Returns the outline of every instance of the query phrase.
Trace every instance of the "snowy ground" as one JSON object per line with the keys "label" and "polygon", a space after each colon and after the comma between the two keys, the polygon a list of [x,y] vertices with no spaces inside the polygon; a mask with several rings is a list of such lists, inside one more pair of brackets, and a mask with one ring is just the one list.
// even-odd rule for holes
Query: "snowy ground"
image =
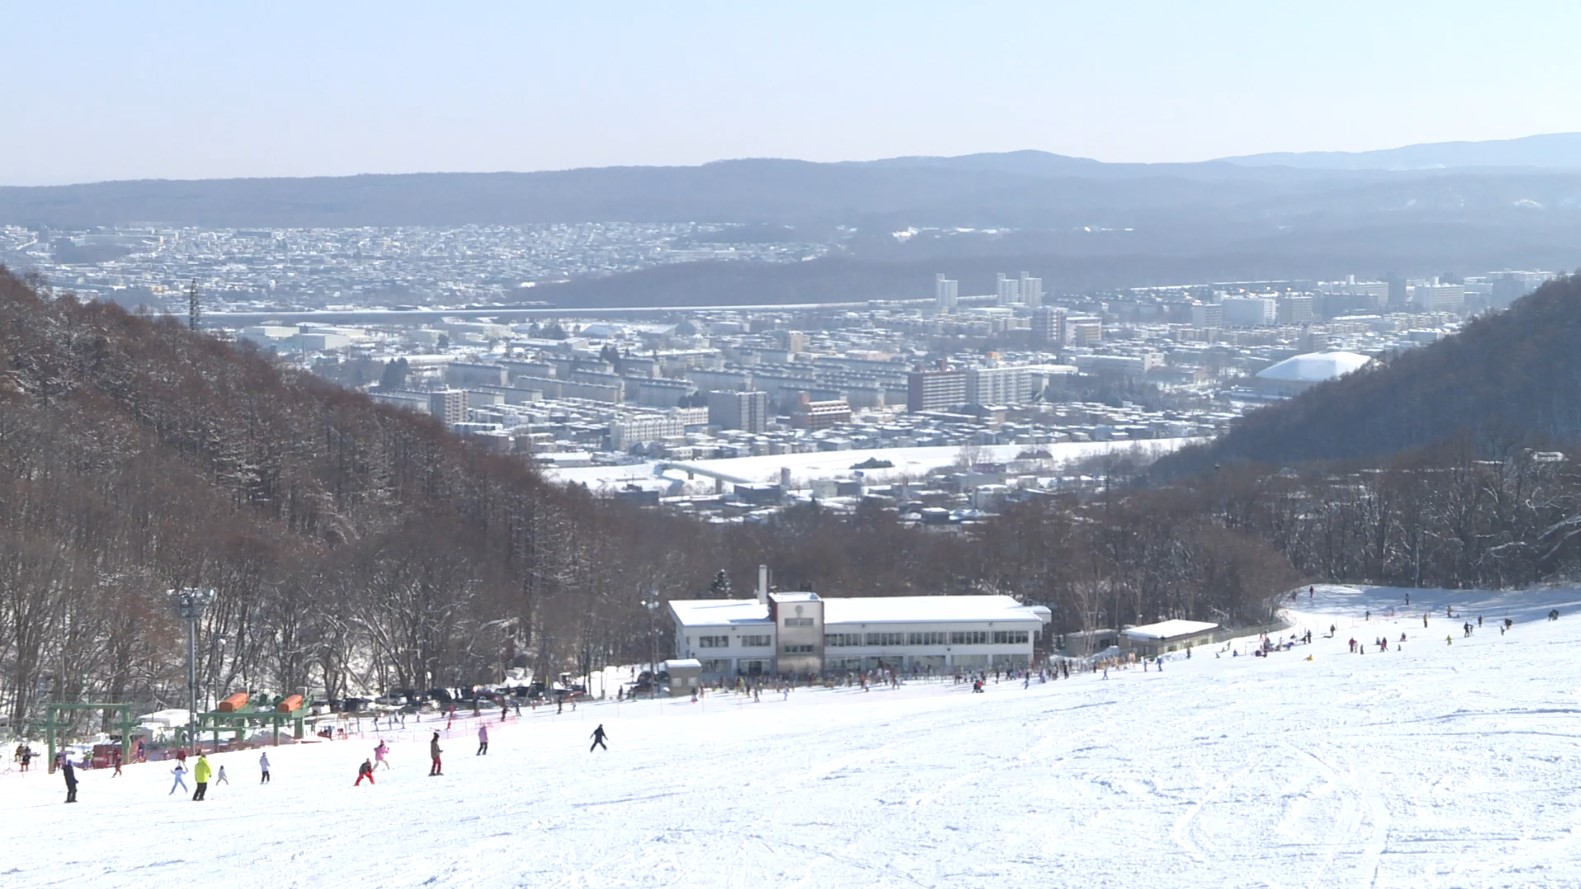
{"label": "snowy ground", "polygon": [[[790,469],[794,487],[806,486],[814,479],[855,478],[852,466],[870,459],[887,460],[894,464],[892,468],[862,470],[868,484],[887,484],[903,480],[920,481],[928,472],[957,464],[963,457],[962,446],[941,447],[913,447],[836,451],[685,461],[673,461],[701,467],[756,483],[779,483],[781,468]],[[1070,442],[1039,445],[989,445],[965,449],[979,462],[1010,462],[1029,449],[1049,451],[1048,472],[1057,473],[1070,462],[1105,453],[1136,451],[1150,460],[1204,439],[1178,438],[1107,442]],[[581,483],[596,491],[617,487],[625,483],[655,479],[657,460],[616,466],[550,467],[544,471],[549,478],[566,483]],[[690,493],[703,493],[713,488],[713,480],[702,477],[687,486]],[[671,470],[672,477],[685,476],[679,470]]]}
{"label": "snowy ground", "polygon": [[[1224,887],[1573,887],[1581,884],[1581,796],[1575,781],[1581,744],[1581,591],[1462,592],[1403,590],[1335,586],[1300,595],[1290,616],[1315,642],[1265,659],[1201,650],[1158,671],[1133,670],[1041,684],[997,683],[980,696],[949,684],[912,683],[894,690],[803,690],[753,704],[739,696],[583,705],[575,712],[540,711],[492,728],[491,753],[475,757],[475,724],[463,720],[448,734],[444,777],[426,777],[426,723],[393,737],[393,770],[379,773],[377,786],[350,786],[375,736],[273,749],[274,782],[257,786],[256,752],[221,755],[235,783],[214,788],[202,805],[166,793],[170,778],[160,764],[130,765],[122,778],[83,771],[79,805],[66,805],[59,775],[0,773],[0,813],[11,830],[0,851],[0,886],[147,886],[198,881],[222,886],[845,887],[1203,886]],[[588,735],[600,721],[610,732],[609,752],[588,753]],[[1466,639],[1460,625],[1480,615],[1485,625]],[[1365,656],[1346,652],[1350,637],[1369,644]],[[1517,622],[1506,636],[1495,625],[1507,614]]]}

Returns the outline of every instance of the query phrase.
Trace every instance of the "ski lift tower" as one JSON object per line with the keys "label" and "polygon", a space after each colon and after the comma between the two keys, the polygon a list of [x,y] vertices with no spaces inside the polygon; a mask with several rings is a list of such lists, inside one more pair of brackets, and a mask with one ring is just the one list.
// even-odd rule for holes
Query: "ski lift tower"
{"label": "ski lift tower", "polygon": [[189,706],[187,744],[195,743],[197,735],[197,683],[195,663],[195,647],[196,625],[203,611],[215,598],[215,590],[210,588],[182,588],[169,591],[178,615],[186,621],[188,630],[187,645]]}

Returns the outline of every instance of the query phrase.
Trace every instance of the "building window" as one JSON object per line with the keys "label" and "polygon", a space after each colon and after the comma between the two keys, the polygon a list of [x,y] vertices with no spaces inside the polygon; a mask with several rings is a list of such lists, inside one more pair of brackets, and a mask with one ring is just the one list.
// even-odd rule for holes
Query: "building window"
{"label": "building window", "polygon": [[947,645],[947,634],[942,631],[925,631],[923,632],[909,632],[907,640],[907,644],[914,646],[927,645]]}
{"label": "building window", "polygon": [[772,647],[773,643],[771,635],[745,635],[741,637],[741,645],[745,648],[763,648]]}
{"label": "building window", "polygon": [[813,626],[813,619],[809,617],[788,617],[784,619],[784,626],[789,627],[809,627]]}
{"label": "building window", "polygon": [[866,634],[866,644],[870,646],[896,646],[904,644],[904,634],[897,632],[871,632]]}
{"label": "building window", "polygon": [[730,646],[730,637],[726,635],[704,635],[699,637],[699,648],[726,648]]}
{"label": "building window", "polygon": [[992,634],[992,640],[994,644],[1026,644],[1029,640],[1029,631],[994,631]]}
{"label": "building window", "polygon": [[861,634],[853,633],[834,633],[825,635],[825,644],[829,647],[845,647],[860,646],[862,642]]}
{"label": "building window", "polygon": [[809,644],[787,644],[782,647],[782,653],[789,655],[794,654],[810,654],[814,652],[814,646]]}
{"label": "building window", "polygon": [[989,635],[987,631],[954,631],[949,634],[951,645],[976,645],[987,644]]}
{"label": "building window", "polygon": [[702,669],[703,673],[716,673],[721,674],[729,672],[730,668],[730,661],[727,659],[709,659],[701,661]]}

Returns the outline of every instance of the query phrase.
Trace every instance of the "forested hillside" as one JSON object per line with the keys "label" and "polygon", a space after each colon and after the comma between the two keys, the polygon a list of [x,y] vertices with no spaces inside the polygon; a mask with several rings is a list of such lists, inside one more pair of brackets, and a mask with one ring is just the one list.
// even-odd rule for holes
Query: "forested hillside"
{"label": "forested hillside", "polygon": [[[474,451],[427,418],[389,408],[179,325],[47,292],[0,271],[0,701],[11,720],[35,718],[39,696],[171,704],[184,699],[184,649],[167,590],[195,585],[218,591],[203,619],[197,669],[204,689],[351,691],[497,681],[510,661],[548,672],[638,660],[648,652],[648,615],[639,602],[650,589],[669,599],[708,596],[720,570],[746,595],[760,563],[772,567],[776,586],[846,596],[995,592],[1050,606],[1055,634],[1176,617],[1246,625],[1268,619],[1276,595],[1308,579],[1458,586],[1507,586],[1581,577],[1581,472],[1565,453],[1575,429],[1562,394],[1528,379],[1539,366],[1521,355],[1527,347],[1575,385],[1573,367],[1555,350],[1573,328],[1574,280],[1542,291],[1506,318],[1478,322],[1464,337],[1512,360],[1462,379],[1506,395],[1496,413],[1506,437],[1454,435],[1454,424],[1479,415],[1455,400],[1448,355],[1467,346],[1424,349],[1360,380],[1382,403],[1395,391],[1379,383],[1419,361],[1443,378],[1418,395],[1451,443],[1385,458],[1275,468],[1241,460],[1159,488],[1139,485],[1143,470],[1118,454],[1087,468],[1110,482],[1094,497],[1032,498],[993,520],[951,533],[906,526],[878,501],[866,501],[851,515],[801,504],[767,525],[720,526],[599,500],[545,483],[526,461]],[[1291,404],[1337,440],[1368,426],[1343,399],[1323,391]],[[1550,450],[1500,445],[1536,428],[1561,437]]]}
{"label": "forested hillside", "polygon": [[1177,496],[1168,507],[1180,520],[1156,522],[1165,506],[1116,496],[1096,503],[1042,503],[967,535],[941,535],[898,525],[893,511],[866,504],[853,519],[808,505],[767,526],[718,526],[593,500],[582,490],[551,487],[520,459],[486,455],[454,439],[431,420],[384,406],[177,324],[45,292],[0,270],[0,699],[12,719],[27,718],[40,695],[171,704],[184,699],[184,636],[165,591],[190,586],[214,588],[218,599],[203,617],[198,667],[203,688],[280,690],[323,685],[332,696],[354,689],[497,681],[508,660],[542,670],[583,669],[646,655],[648,621],[639,599],[651,588],[667,599],[705,596],[720,569],[746,594],[759,564],[771,565],[777,586],[851,595],[1007,592],[1055,606],[1057,631],[1163,613],[1249,621],[1267,617],[1270,595],[1298,579],[1284,557],[1245,529],[1227,528]]}

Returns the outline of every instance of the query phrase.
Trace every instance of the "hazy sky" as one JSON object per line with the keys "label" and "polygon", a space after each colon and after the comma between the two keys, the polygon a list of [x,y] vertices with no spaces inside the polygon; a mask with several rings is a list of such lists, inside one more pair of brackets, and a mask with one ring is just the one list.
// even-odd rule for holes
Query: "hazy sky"
{"label": "hazy sky", "polygon": [[1581,3],[1375,0],[1128,0],[686,2],[679,0],[496,2],[93,2],[0,0],[5,25],[0,184],[47,184],[114,179],[334,175],[368,172],[533,170],[625,164],[691,164],[750,155],[830,160],[1036,149],[1113,161],[1191,160],[1264,151],[1369,149],[1429,141],[1502,138],[1581,129],[1581,66],[1574,53]]}

